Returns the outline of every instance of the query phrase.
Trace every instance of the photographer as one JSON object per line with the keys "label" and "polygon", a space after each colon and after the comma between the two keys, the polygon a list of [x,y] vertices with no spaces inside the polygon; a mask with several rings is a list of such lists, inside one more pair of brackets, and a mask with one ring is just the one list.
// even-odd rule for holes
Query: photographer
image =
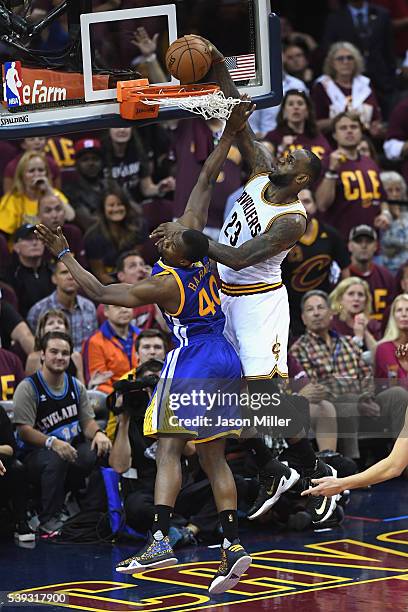
{"label": "photographer", "polygon": [[[115,437],[109,459],[109,464],[114,470],[122,475],[122,487],[125,503],[126,523],[138,531],[148,531],[151,527],[154,515],[154,486],[156,474],[156,465],[155,460],[157,441],[143,435],[143,420],[149,400],[158,380],[163,364],[160,360],[152,358],[141,365],[136,371],[136,378],[131,380],[122,379],[114,384],[116,392],[110,396],[110,409],[117,415],[118,423]],[[195,537],[200,532],[200,538],[213,542],[216,536],[217,522],[217,514],[209,482],[206,478],[196,481],[190,473],[190,469],[195,457],[195,448],[193,442],[187,442],[181,459],[183,476],[182,488],[178,497],[171,523],[172,527],[169,534],[178,546],[195,543]]]}

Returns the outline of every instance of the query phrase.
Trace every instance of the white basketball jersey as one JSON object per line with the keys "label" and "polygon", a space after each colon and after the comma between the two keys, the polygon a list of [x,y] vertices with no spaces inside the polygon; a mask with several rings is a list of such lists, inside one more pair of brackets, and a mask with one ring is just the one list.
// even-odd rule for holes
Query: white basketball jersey
{"label": "white basketball jersey", "polygon": [[[235,203],[220,232],[219,243],[234,247],[238,247],[244,243],[268,231],[278,217],[288,214],[300,214],[307,218],[305,209],[299,200],[286,204],[278,204],[269,202],[264,196],[270,181],[267,172],[252,177],[246,185],[242,194]],[[265,283],[272,285],[281,282],[281,264],[289,250],[285,250],[277,255],[271,257],[260,263],[250,266],[239,271],[235,271],[225,265],[218,263],[218,270],[221,279],[224,283],[242,285]]]}

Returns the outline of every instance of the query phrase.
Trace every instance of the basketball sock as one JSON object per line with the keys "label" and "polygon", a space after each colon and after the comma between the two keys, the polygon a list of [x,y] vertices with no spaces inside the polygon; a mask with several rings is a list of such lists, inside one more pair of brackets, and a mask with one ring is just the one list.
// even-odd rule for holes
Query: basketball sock
{"label": "basketball sock", "polygon": [[273,460],[273,455],[270,449],[266,445],[264,441],[260,438],[250,438],[243,440],[242,445],[246,449],[250,450],[253,456],[257,467],[261,470],[272,458]]}
{"label": "basketball sock", "polygon": [[219,517],[221,524],[224,537],[222,544],[222,548],[228,548],[234,540],[238,539],[238,519],[236,510],[225,510],[219,513]]}
{"label": "basketball sock", "polygon": [[289,464],[293,463],[295,465],[307,470],[314,470],[316,465],[316,455],[310,442],[307,438],[303,438],[295,443],[288,446],[279,457],[280,460],[288,461]]}
{"label": "basketball sock", "polygon": [[169,526],[171,515],[172,517],[173,508],[169,506],[163,505],[154,505],[154,519],[152,529],[153,538],[158,541],[163,539],[169,532]]}

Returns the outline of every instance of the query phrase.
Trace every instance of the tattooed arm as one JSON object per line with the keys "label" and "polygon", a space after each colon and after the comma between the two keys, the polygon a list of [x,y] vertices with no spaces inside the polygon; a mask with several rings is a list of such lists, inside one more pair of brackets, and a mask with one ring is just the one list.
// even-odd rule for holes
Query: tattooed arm
{"label": "tattooed arm", "polygon": [[[271,151],[262,143],[258,141],[248,122],[246,126],[238,135],[237,144],[243,157],[247,162],[251,169],[251,176],[263,172],[269,172],[273,164],[273,157]],[[215,77],[223,92],[226,97],[240,98],[240,94],[227,69],[223,60],[223,56],[213,44],[209,40],[204,39],[211,50],[213,61],[213,68]]]}
{"label": "tattooed arm", "polygon": [[304,233],[306,228],[306,220],[303,215],[295,213],[277,218],[268,232],[246,242],[237,248],[210,241],[209,253],[209,257],[222,264],[236,271],[259,263],[292,247]]}

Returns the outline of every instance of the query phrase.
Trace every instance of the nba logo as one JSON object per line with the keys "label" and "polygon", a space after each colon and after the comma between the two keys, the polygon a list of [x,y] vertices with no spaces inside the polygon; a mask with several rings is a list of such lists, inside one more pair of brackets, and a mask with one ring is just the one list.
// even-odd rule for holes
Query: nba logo
{"label": "nba logo", "polygon": [[14,62],[6,62],[4,65],[4,78],[5,98],[8,108],[20,106],[22,103],[22,89],[23,85],[22,80],[22,75],[21,62],[16,61]]}

